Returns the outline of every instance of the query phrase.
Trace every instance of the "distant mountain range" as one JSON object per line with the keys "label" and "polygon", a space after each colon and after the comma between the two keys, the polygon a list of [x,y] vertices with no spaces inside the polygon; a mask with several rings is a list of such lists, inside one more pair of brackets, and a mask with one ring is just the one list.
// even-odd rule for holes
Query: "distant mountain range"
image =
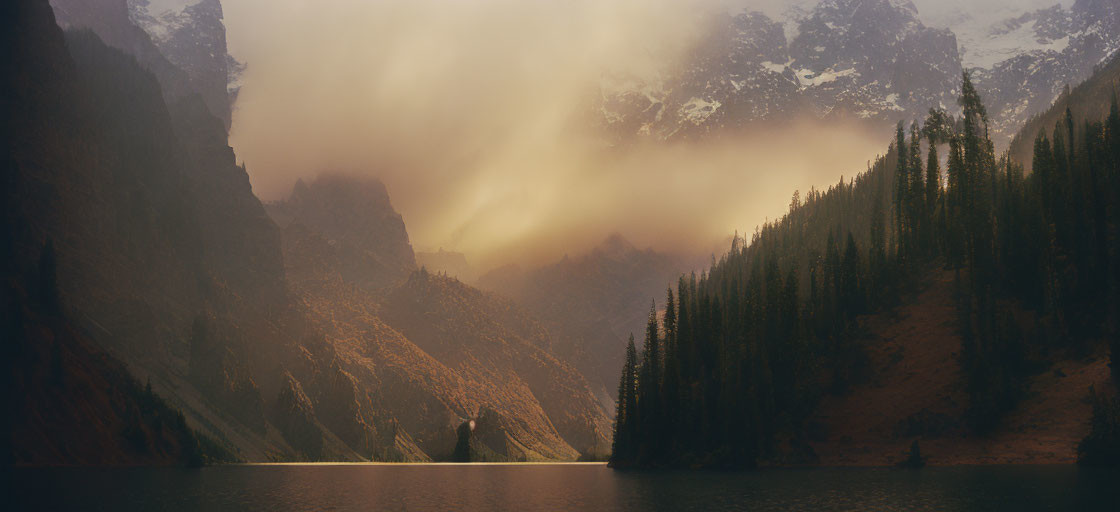
{"label": "distant mountain range", "polygon": [[969,3],[958,10],[940,9],[929,18],[943,27],[936,28],[923,21],[922,13],[910,0],[823,0],[818,3],[796,2],[775,19],[758,11],[708,18],[704,36],[676,68],[667,70],[653,81],[630,76],[607,76],[602,83],[597,116],[609,136],[618,143],[643,137],[664,140],[713,136],[762,123],[787,121],[805,116],[819,119],[863,121],[881,127],[925,117],[927,109],[939,106],[955,113],[961,70],[971,71],[988,106],[996,144],[1005,146],[1017,129],[1032,115],[1049,107],[1066,85],[1080,83],[1120,48],[1120,7],[1112,0],[1077,0],[1069,9],[1060,5],[1032,11],[1003,2],[1000,9]]}
{"label": "distant mountain range", "polygon": [[640,340],[654,300],[663,308],[666,290],[683,273],[702,264],[684,257],[636,248],[620,234],[613,234],[586,254],[564,258],[555,263],[528,269],[513,265],[496,268],[479,278],[479,287],[499,293],[516,301],[540,318],[559,337],[553,351],[582,372],[605,403],[611,403],[616,392],[618,370],[623,360],[627,338],[632,333]]}

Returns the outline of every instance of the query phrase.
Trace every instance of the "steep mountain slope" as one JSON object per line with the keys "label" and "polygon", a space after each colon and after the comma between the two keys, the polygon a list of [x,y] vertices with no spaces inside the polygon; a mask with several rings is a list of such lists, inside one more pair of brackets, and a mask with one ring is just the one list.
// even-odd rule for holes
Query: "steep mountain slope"
{"label": "steep mountain slope", "polygon": [[[4,170],[2,247],[7,271],[20,276],[32,271],[46,240],[53,240],[58,262],[58,286],[65,315],[101,349],[107,350],[186,416],[187,423],[235,450],[242,459],[321,458],[357,460],[369,456],[363,443],[343,441],[335,434],[361,428],[355,417],[338,416],[345,382],[330,382],[333,351],[315,344],[319,336],[287,296],[278,230],[251,191],[244,169],[235,165],[222,122],[211,115],[198,97],[165,95],[156,76],[140,67],[137,58],[105,45],[94,31],[78,30],[63,35],[51,16],[26,16],[46,3],[21,1],[11,34],[25,39],[14,41],[5,71]],[[301,427],[313,426],[311,442],[293,434],[297,428],[274,417],[297,388],[314,399]],[[124,10],[93,10],[105,23],[83,22],[80,26],[128,27]],[[140,37],[140,56],[151,50],[150,41]]]}
{"label": "steep mountain slope", "polygon": [[[198,255],[177,243],[198,241],[176,228],[187,214],[180,203],[160,194],[162,186],[182,184],[174,175],[155,173],[140,181],[133,173],[140,167],[161,168],[160,154],[171,130],[165,114],[160,118],[162,98],[150,74],[146,79],[87,32],[64,40],[45,1],[7,2],[3,18],[6,51],[1,71],[3,94],[3,214],[0,224],[0,258],[3,262],[6,354],[5,369],[16,363],[7,392],[18,397],[16,406],[24,412],[8,440],[18,443],[15,461],[25,463],[172,463],[189,454],[190,433],[182,419],[138,385],[120,363],[103,351],[106,342],[119,349],[138,339],[105,337],[106,324],[134,334],[156,332],[161,326],[144,320],[150,309],[99,316],[126,297],[157,309],[168,303],[125,288],[139,281],[166,287],[169,293],[185,293],[180,276],[166,270],[189,267]],[[19,282],[32,275],[49,276],[54,298],[48,315],[31,310],[34,302],[42,300],[44,286],[27,291]],[[114,95],[128,95],[140,111],[121,109],[116,113],[136,124],[107,120],[106,113],[120,107]],[[93,76],[85,65],[94,57],[120,74],[114,87],[106,75]],[[141,259],[164,262],[145,276],[120,269]],[[150,137],[125,143],[121,134],[130,129],[149,130]],[[42,273],[45,247],[58,248],[49,259],[57,272]],[[177,242],[151,233],[158,226],[183,237]],[[130,223],[112,203],[120,200],[136,218]],[[121,240],[133,235],[148,243],[141,247]],[[162,208],[151,207],[153,196],[165,201]],[[90,302],[109,301],[100,310]],[[116,187],[110,191],[102,186],[108,180]],[[72,60],[68,46],[82,61]]]}
{"label": "steep mountain slope", "polygon": [[593,385],[596,393],[606,404],[610,404],[617,389],[618,369],[622,363],[627,338],[631,333],[640,338],[650,311],[651,299],[664,297],[666,288],[691,267],[685,259],[648,250],[640,250],[616,233],[587,254],[535,269],[524,270],[514,266],[498,268],[480,278],[479,286],[513,299],[543,320],[549,329],[558,335],[553,347],[554,353],[577,368]]}
{"label": "steep mountain slope", "polygon": [[[455,430],[464,420],[475,419],[489,426],[490,434],[479,438],[489,453],[501,460],[575,459],[580,454],[605,454],[609,443],[609,420],[581,375],[551,354],[552,335],[512,304],[475,290],[453,279],[414,270],[411,251],[403,225],[380,182],[326,175],[310,185],[298,185],[290,199],[268,206],[284,228],[284,252],[289,280],[308,312],[338,354],[338,368],[358,385],[360,415],[389,423],[403,444],[414,448],[412,457],[449,459],[456,441]],[[375,263],[383,261],[409,262],[390,267]]]}
{"label": "steep mountain slope", "polygon": [[157,78],[169,105],[173,105],[192,95],[198,95],[209,114],[220,120],[227,131],[231,121],[231,101],[227,89],[230,60],[226,51],[224,27],[221,22],[221,7],[218,0],[208,0],[192,8],[189,17],[190,23],[183,23],[182,29],[167,32],[165,38],[153,40],[152,36],[130,19],[130,6],[126,0],[52,0],[51,4],[59,25],[65,29],[85,28],[93,31],[108,45],[135,57],[140,64]]}
{"label": "steep mountain slope", "polygon": [[1049,137],[1068,109],[1076,120],[1101,121],[1107,116],[1113,98],[1120,94],[1120,54],[1106,65],[1101,67],[1088,79],[1072,89],[1066,91],[1046,110],[1031,118],[1013,139],[1010,148],[1011,155],[1022,162],[1031,162],[1034,144],[1039,135],[1044,133]]}
{"label": "steep mountain slope", "polygon": [[41,302],[47,290],[36,290],[36,298],[29,297],[16,279],[5,284],[4,309],[7,313],[0,330],[4,334],[6,355],[0,374],[5,377],[2,462],[6,465],[181,465],[196,466],[204,463],[230,460],[230,454],[206,438],[199,438],[187,425],[182,415],[134,379],[123,365],[92,343],[84,333],[56,311]]}
{"label": "steep mountain slope", "polygon": [[170,62],[187,74],[191,88],[201,96],[212,114],[222,120],[228,130],[232,121],[231,106],[236,97],[238,76],[243,66],[229,55],[227,48],[222,6],[219,0],[198,0],[173,3],[164,10],[153,12],[149,0],[128,0],[127,4],[131,21],[148,33],[159,50]]}

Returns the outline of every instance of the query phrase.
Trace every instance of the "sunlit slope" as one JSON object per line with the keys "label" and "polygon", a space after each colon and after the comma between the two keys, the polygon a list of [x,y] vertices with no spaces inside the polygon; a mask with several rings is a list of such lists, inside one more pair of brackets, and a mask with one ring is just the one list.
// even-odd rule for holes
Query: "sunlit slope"
{"label": "sunlit slope", "polygon": [[356,414],[390,426],[424,459],[445,460],[450,456],[456,440],[454,432],[460,423],[473,419],[492,428],[490,435],[480,437],[497,460],[573,460],[581,454],[605,454],[609,445],[609,420],[582,376],[551,353],[554,336],[515,305],[450,278],[416,269],[401,217],[393,211],[383,185],[373,180],[326,176],[308,185],[299,185],[290,199],[269,205],[269,210],[282,226],[288,281],[313,322],[338,354],[337,365],[358,388]]}

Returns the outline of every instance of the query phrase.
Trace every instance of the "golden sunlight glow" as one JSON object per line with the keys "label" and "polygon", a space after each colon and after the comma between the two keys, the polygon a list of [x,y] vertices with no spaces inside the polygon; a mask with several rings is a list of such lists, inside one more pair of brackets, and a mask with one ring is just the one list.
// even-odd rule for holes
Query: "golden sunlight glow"
{"label": "golden sunlight glow", "polygon": [[246,163],[257,195],[268,201],[286,195],[297,178],[311,178],[325,171],[371,174],[384,180],[418,250],[443,248],[465,252],[480,266],[553,259],[585,249],[612,232],[620,232],[639,246],[663,249],[707,247],[783,213],[794,190],[826,186],[861,171],[886,141],[850,127],[799,123],[713,142],[606,147],[587,127],[601,77],[608,72],[648,78],[680,55],[694,38],[703,5],[693,0],[577,0],[558,2],[511,0],[441,1],[437,0],[308,2],[243,0],[225,7],[232,53],[249,64],[235,112],[231,143]]}

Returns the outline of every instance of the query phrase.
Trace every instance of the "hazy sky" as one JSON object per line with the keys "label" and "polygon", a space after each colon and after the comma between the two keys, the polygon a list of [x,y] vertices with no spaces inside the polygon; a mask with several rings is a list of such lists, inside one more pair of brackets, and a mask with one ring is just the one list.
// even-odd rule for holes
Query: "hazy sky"
{"label": "hazy sky", "polygon": [[286,195],[296,179],[328,171],[374,175],[384,180],[418,250],[461,250],[481,266],[559,258],[563,253],[577,253],[617,230],[639,245],[671,250],[710,246],[735,230],[752,231],[757,224],[784,211],[793,190],[831,184],[866,168],[867,161],[886,148],[887,140],[842,127],[827,128],[807,124],[719,143],[636,148],[608,153],[584,132],[580,119],[605,69],[646,74],[677,55],[695,35],[693,22],[703,9],[751,3],[733,0],[329,0],[227,0],[223,2],[232,54],[248,64],[234,118],[231,143],[248,168],[255,191],[266,201]]}

